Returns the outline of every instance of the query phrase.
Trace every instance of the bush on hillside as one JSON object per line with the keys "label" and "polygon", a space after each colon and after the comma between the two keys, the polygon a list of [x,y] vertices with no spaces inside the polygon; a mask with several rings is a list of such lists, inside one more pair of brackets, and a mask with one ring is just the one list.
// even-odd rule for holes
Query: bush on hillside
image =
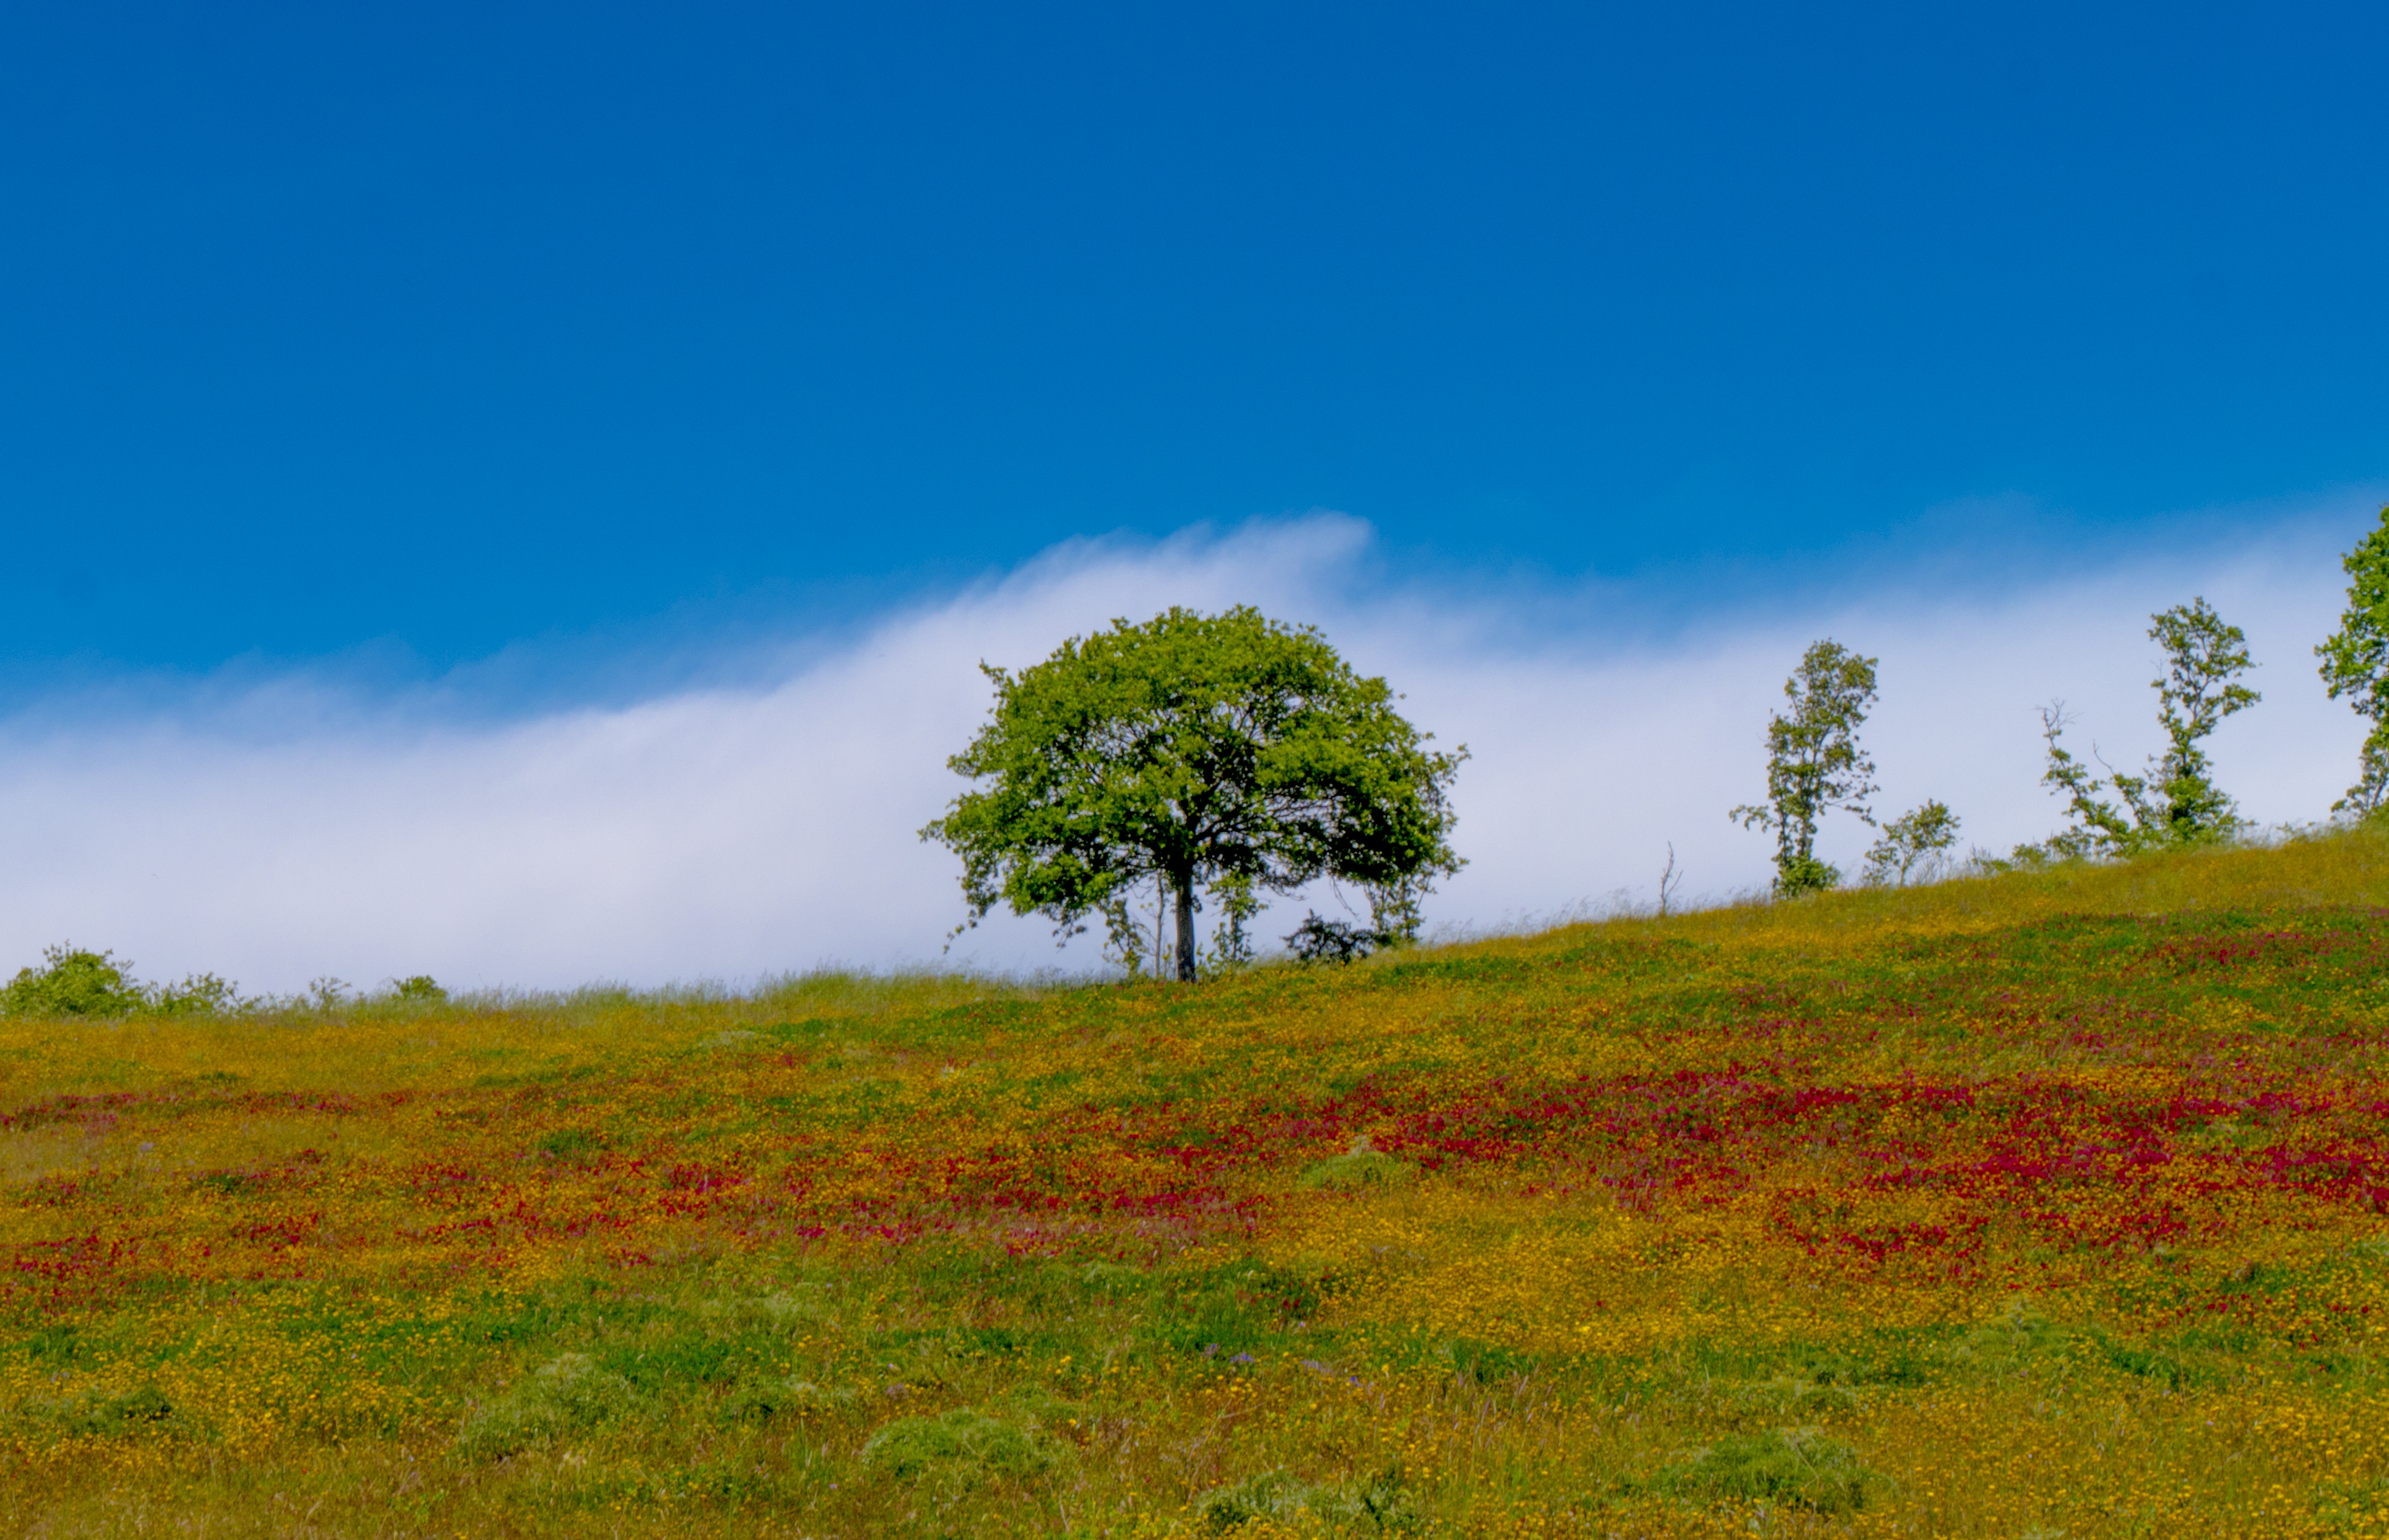
{"label": "bush on hillside", "polygon": [[1314,911],[1284,940],[1297,961],[1305,962],[1348,962],[1359,960],[1389,944],[1396,938],[1374,927],[1360,927],[1339,921],[1323,919]]}
{"label": "bush on hillside", "polygon": [[24,967],[0,991],[0,1014],[14,1016],[122,1016],[208,1014],[239,1010],[243,1003],[234,986],[211,974],[193,974],[175,984],[143,984],[130,974],[131,964],[104,950],[96,951],[68,943],[46,948],[41,968]]}
{"label": "bush on hillside", "polygon": [[43,968],[22,968],[0,994],[0,1001],[11,1015],[122,1015],[134,1013],[147,1005],[147,996],[109,952],[73,948],[70,943],[45,948]]}

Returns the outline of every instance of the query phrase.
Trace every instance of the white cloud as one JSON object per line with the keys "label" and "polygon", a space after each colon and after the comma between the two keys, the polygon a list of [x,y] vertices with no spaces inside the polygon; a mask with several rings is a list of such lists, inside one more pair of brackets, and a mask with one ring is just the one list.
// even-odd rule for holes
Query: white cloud
{"label": "white cloud", "polygon": [[[1964,817],[1968,837],[1997,847],[2050,832],[2057,810],[2041,788],[2035,704],[2063,695],[2081,717],[2074,740],[2131,766],[2154,746],[2148,613],[2202,592],[2248,631],[2267,700],[2213,740],[2222,780],[2262,821],[2319,818],[2352,776],[2357,721],[2320,694],[2308,649],[2334,622],[2348,517],[2298,522],[2272,537],[1993,592],[1897,592],[1738,620],[1728,606],[1694,601],[1667,643],[1617,643],[1600,609],[1618,595],[1586,588],[1574,623],[1560,594],[1372,582],[1366,526],[1328,515],[1142,548],[1073,544],[958,597],[889,615],[842,649],[792,648],[767,684],[684,690],[635,704],[469,724],[298,677],[80,719],[60,701],[0,727],[0,961],[28,961],[58,938],[118,948],[151,977],[214,968],[254,988],[292,989],[325,973],[365,983],[423,971],[461,986],[731,978],[835,961],[874,965],[930,959],[960,912],[952,857],[913,837],[959,785],[943,767],[986,707],[977,659],[1022,665],[1115,616],[1243,602],[1322,625],[1358,667],[1390,677],[1419,724],[1474,751],[1459,783],[1460,844],[1472,864],[1433,904],[1437,921],[1494,924],[1628,890],[1647,902],[1671,839],[1693,894],[1719,895],[1765,882],[1768,841],[1728,825],[1724,809],[1761,791],[1757,739],[1784,674],[1808,641],[1826,633],[1882,659],[1882,701],[1867,730],[1892,809],[1937,795]],[[971,935],[968,955],[991,966],[1093,965],[1088,942],[1056,958],[1041,923],[1004,921]],[[1864,838],[1848,823],[1829,832],[1822,853],[1851,868]]]}

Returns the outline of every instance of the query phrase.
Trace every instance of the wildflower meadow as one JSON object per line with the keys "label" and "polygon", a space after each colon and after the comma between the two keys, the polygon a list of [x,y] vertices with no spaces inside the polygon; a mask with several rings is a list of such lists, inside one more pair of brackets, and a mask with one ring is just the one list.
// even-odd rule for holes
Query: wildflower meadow
{"label": "wildflower meadow", "polygon": [[2389,841],[2360,830],[2259,848],[2157,856],[1396,950],[1351,966],[1258,966],[1195,986],[819,976],[758,991],[292,1006],[263,1014],[0,1021],[0,1527],[12,1534],[309,1534],[1987,1536],[2389,1535]]}

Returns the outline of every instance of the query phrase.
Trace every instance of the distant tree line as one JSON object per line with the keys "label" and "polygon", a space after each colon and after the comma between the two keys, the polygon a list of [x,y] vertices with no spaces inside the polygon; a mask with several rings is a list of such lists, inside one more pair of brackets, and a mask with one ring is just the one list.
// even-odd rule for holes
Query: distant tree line
{"label": "distant tree line", "polygon": [[175,983],[145,982],[133,975],[133,963],[109,952],[67,943],[45,948],[40,967],[25,966],[0,986],[0,1016],[58,1017],[70,1016],[161,1018],[253,1014],[269,1012],[328,1011],[351,1002],[427,1006],[445,1003],[449,993],[427,974],[390,980],[378,991],[357,998],[344,981],[327,977],[313,980],[305,993],[287,997],[241,995],[236,986],[211,973],[193,974]]}
{"label": "distant tree line", "polygon": [[[2046,759],[2041,782],[2064,802],[2066,823],[2045,840],[2017,846],[2005,859],[1976,852],[1973,864],[1987,872],[2067,860],[2111,859],[2227,843],[2248,829],[2235,800],[2217,784],[2204,744],[2223,720],[2260,703],[2262,696],[2242,680],[2255,666],[2243,634],[2202,596],[2153,615],[2148,634],[2165,655],[2162,672],[2152,681],[2166,746],[2138,773],[2118,770],[2091,748],[2085,761],[2063,743],[2073,719],[2061,700],[2038,708]],[[1819,824],[1830,811],[1847,812],[1880,836],[1866,853],[1863,882],[1892,886],[1941,874],[1959,836],[1960,820],[1946,804],[1935,799],[1881,822],[1868,800],[1880,789],[1858,733],[1877,698],[1876,662],[1829,639],[1811,643],[1784,684],[1785,706],[1771,712],[1766,733],[1767,800],[1731,808],[1732,820],[1776,834],[1774,894],[1785,898],[1838,885],[1844,874],[1815,853]],[[2359,753],[2357,780],[2330,810],[2335,815],[2369,819],[2389,805],[2389,506],[2377,528],[2342,559],[2350,581],[2339,629],[2315,648],[2329,696],[2346,700],[2371,726]]]}

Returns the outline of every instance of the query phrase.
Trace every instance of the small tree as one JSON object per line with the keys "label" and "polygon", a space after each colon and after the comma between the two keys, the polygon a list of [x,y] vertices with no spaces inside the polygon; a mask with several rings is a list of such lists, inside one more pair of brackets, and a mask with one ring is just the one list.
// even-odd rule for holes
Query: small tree
{"label": "small tree", "polygon": [[1656,911],[1659,918],[1665,918],[1668,915],[1671,903],[1685,877],[1677,869],[1677,859],[1670,840],[1667,846],[1667,856],[1658,885]]}
{"label": "small tree", "polygon": [[2359,752],[2359,779],[2331,809],[2368,817],[2381,810],[2389,797],[2389,506],[2381,511],[2380,525],[2342,559],[2350,581],[2339,630],[2314,649],[2321,661],[2319,670],[2331,699],[2344,698],[2371,727]]}
{"label": "small tree", "polygon": [[1783,688],[1790,710],[1771,713],[1768,730],[1768,803],[1733,808],[1729,816],[1745,826],[1771,830],[1778,837],[1776,893],[1784,897],[1837,885],[1840,872],[1815,857],[1814,846],[1819,821],[1827,811],[1841,807],[1872,826],[1873,818],[1864,800],[1878,789],[1872,780],[1875,766],[1858,742],[1858,732],[1876,697],[1875,659],[1860,656],[1829,639],[1811,643]]}
{"label": "small tree", "polygon": [[920,834],[961,855],[968,929],[997,905],[1050,918],[1065,942],[1099,913],[1118,928],[1129,894],[1142,882],[1159,878],[1175,907],[1176,974],[1195,977],[1197,884],[1208,888],[1229,918],[1224,947],[1238,950],[1258,892],[1286,893],[1325,875],[1411,904],[1435,876],[1456,872],[1448,789],[1466,749],[1442,754],[1396,710],[1386,681],[1358,676],[1314,629],[1288,627],[1244,606],[1212,617],[1176,607],[1140,626],[1121,620],[1016,674],[982,664],[997,693],[990,718],[950,767],[987,787],[965,793]]}
{"label": "small tree", "polygon": [[1929,880],[1946,864],[1948,853],[1958,840],[1961,820],[1939,800],[1931,800],[1883,825],[1880,838],[1866,853],[1865,881],[1873,886],[1906,885],[1912,874],[1920,881]]}
{"label": "small tree", "polygon": [[[2099,777],[2061,745],[2062,733],[2071,721],[2061,701],[2040,710],[2048,757],[2043,782],[2067,799],[2070,826],[2039,846],[2018,847],[2018,859],[2125,857],[2154,849],[2212,844],[2228,838],[2242,826],[2233,799],[2216,786],[2203,743],[2223,719],[2259,702],[2259,693],[2237,681],[2254,665],[2240,627],[2228,625],[2203,597],[2153,616],[2148,635],[2166,651],[2165,671],[2151,682],[2159,694],[2159,719],[2168,739],[2165,753],[2151,759],[2149,774],[2138,776],[2116,770],[2092,752],[2106,775]],[[2101,793],[2111,787],[2119,800],[2111,803]]]}

